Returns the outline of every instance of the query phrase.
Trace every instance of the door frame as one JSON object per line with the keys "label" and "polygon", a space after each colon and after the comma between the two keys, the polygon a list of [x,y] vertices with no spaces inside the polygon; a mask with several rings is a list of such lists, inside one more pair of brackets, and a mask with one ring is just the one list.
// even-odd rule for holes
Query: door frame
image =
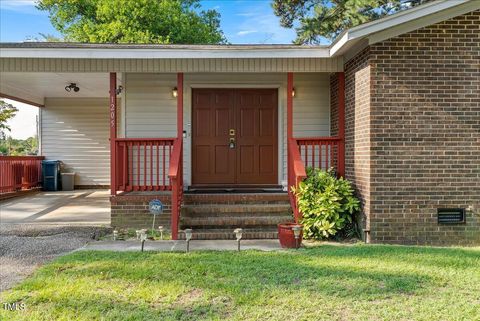
{"label": "door frame", "polygon": [[[284,123],[285,117],[285,97],[286,75],[284,80],[282,75],[281,81],[271,81],[264,84],[243,82],[225,83],[216,83],[218,82],[207,83],[191,82],[187,79],[184,83],[185,90],[184,95],[184,120],[185,122],[184,127],[186,131],[186,142],[189,152],[184,159],[184,164],[187,174],[185,178],[186,180],[184,186],[187,188],[192,186],[193,162],[192,163],[193,148],[191,132],[192,128],[193,96],[192,93],[193,89],[244,89],[277,89],[277,132],[277,164],[277,186],[282,186],[286,184],[284,180],[285,173],[284,170],[285,147],[286,143],[285,136],[285,127]],[[250,187],[253,185],[235,185],[235,187]],[[257,185],[266,188],[275,187],[271,185]],[[220,185],[210,184],[212,185],[205,185],[215,187]]]}

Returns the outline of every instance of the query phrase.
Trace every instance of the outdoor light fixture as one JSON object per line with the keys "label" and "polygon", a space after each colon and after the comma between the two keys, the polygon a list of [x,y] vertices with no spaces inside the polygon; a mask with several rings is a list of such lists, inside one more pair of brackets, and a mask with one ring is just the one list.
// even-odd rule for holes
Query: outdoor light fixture
{"label": "outdoor light fixture", "polygon": [[185,229],[184,231],[187,244],[186,251],[188,254],[189,250],[189,244],[192,237],[192,229]]}
{"label": "outdoor light fixture", "polygon": [[293,98],[294,96],[295,98],[296,92],[295,87],[293,87],[292,90],[291,94]]}
{"label": "outdoor light fixture", "polygon": [[141,252],[145,251],[144,250],[144,244],[147,238],[146,230],[144,229],[143,228],[140,232],[141,248]]}
{"label": "outdoor light fixture", "polygon": [[174,87],[172,91],[172,95],[175,99],[178,95],[178,91],[177,87]]}
{"label": "outdoor light fixture", "polygon": [[237,228],[232,232],[235,234],[237,241],[238,251],[240,251],[240,242],[242,238],[242,234],[243,232],[242,228]]}
{"label": "outdoor light fixture", "polygon": [[115,241],[118,237],[118,232],[119,231],[115,230],[113,232],[113,240]]}
{"label": "outdoor light fixture", "polygon": [[161,239],[162,240],[163,240],[163,236],[164,228],[163,226],[159,226],[158,228],[160,233]]}
{"label": "outdoor light fixture", "polygon": [[292,230],[294,234],[295,239],[296,249],[300,248],[299,247],[299,240],[302,229],[302,226],[300,225],[296,225],[292,227]]}
{"label": "outdoor light fixture", "polygon": [[123,86],[120,85],[116,90],[116,95],[120,95],[118,94],[122,93],[123,89]]}
{"label": "outdoor light fixture", "polygon": [[65,87],[65,89],[67,92],[71,92],[73,90],[75,92],[79,92],[80,90],[80,88],[75,84],[77,83],[71,83]]}

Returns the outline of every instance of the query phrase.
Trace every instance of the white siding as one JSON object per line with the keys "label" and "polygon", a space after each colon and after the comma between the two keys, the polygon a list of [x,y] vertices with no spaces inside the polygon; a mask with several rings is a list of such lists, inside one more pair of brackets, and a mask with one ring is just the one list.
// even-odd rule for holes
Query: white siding
{"label": "white siding", "polygon": [[172,95],[172,90],[176,85],[176,74],[137,74],[127,73],[125,76],[125,113],[126,117],[125,136],[131,138],[155,138],[176,137],[176,110],[177,112],[176,99]]}
{"label": "white siding", "polygon": [[110,152],[109,139],[109,104],[108,99],[98,98],[46,98],[45,107],[41,109],[41,152],[47,159],[64,161],[66,170],[77,172],[75,185],[109,185]]}

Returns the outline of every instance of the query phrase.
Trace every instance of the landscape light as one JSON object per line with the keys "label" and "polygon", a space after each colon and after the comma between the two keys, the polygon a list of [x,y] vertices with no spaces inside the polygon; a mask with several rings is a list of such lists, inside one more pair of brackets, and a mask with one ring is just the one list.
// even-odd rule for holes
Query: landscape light
{"label": "landscape light", "polygon": [[189,251],[189,243],[192,237],[192,229],[185,229],[184,231],[187,244],[186,252],[188,253]]}
{"label": "landscape light", "polygon": [[141,232],[140,230],[136,230],[136,239],[139,240],[140,240],[140,236]]}
{"label": "landscape light", "polygon": [[115,230],[113,232],[113,240],[115,241],[118,237],[118,232],[119,231]]}
{"label": "landscape light", "polygon": [[237,241],[238,251],[240,251],[240,242],[242,238],[243,231],[242,228],[237,228],[232,232],[235,234]]}
{"label": "landscape light", "polygon": [[296,225],[292,227],[292,230],[294,234],[296,246],[296,250],[297,249],[299,248],[299,244],[298,244],[300,236],[302,230],[302,226],[300,225]]}
{"label": "landscape light", "polygon": [[147,238],[146,229],[142,229],[140,232],[141,248],[141,252],[145,251],[144,250],[144,244]]}
{"label": "landscape light", "polygon": [[159,226],[158,228],[161,236],[161,240],[163,240],[163,236],[164,228],[163,226]]}

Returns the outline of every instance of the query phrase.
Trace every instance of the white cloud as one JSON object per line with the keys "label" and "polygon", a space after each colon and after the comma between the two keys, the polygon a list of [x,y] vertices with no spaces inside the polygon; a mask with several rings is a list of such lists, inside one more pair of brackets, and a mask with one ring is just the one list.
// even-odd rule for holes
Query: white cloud
{"label": "white cloud", "polygon": [[236,33],[239,36],[244,36],[250,34],[259,32],[256,30],[242,30]]}
{"label": "white cloud", "polygon": [[249,7],[243,12],[237,13],[237,16],[243,17],[242,21],[238,26],[238,32],[235,34],[240,37],[252,33],[246,31],[251,31],[253,26],[255,26],[257,42],[262,43],[275,43],[279,44],[284,43],[291,43],[291,41],[295,36],[294,31],[284,28],[280,26],[279,18],[272,13],[271,8],[257,5]]}
{"label": "white cloud", "polygon": [[7,123],[11,128],[11,132],[6,131],[7,136],[11,136],[16,139],[25,139],[35,135],[37,130],[36,119],[38,115],[39,107],[32,106],[27,104],[17,102],[12,100],[4,99],[4,101],[13,105],[19,110],[14,118],[10,119]]}

